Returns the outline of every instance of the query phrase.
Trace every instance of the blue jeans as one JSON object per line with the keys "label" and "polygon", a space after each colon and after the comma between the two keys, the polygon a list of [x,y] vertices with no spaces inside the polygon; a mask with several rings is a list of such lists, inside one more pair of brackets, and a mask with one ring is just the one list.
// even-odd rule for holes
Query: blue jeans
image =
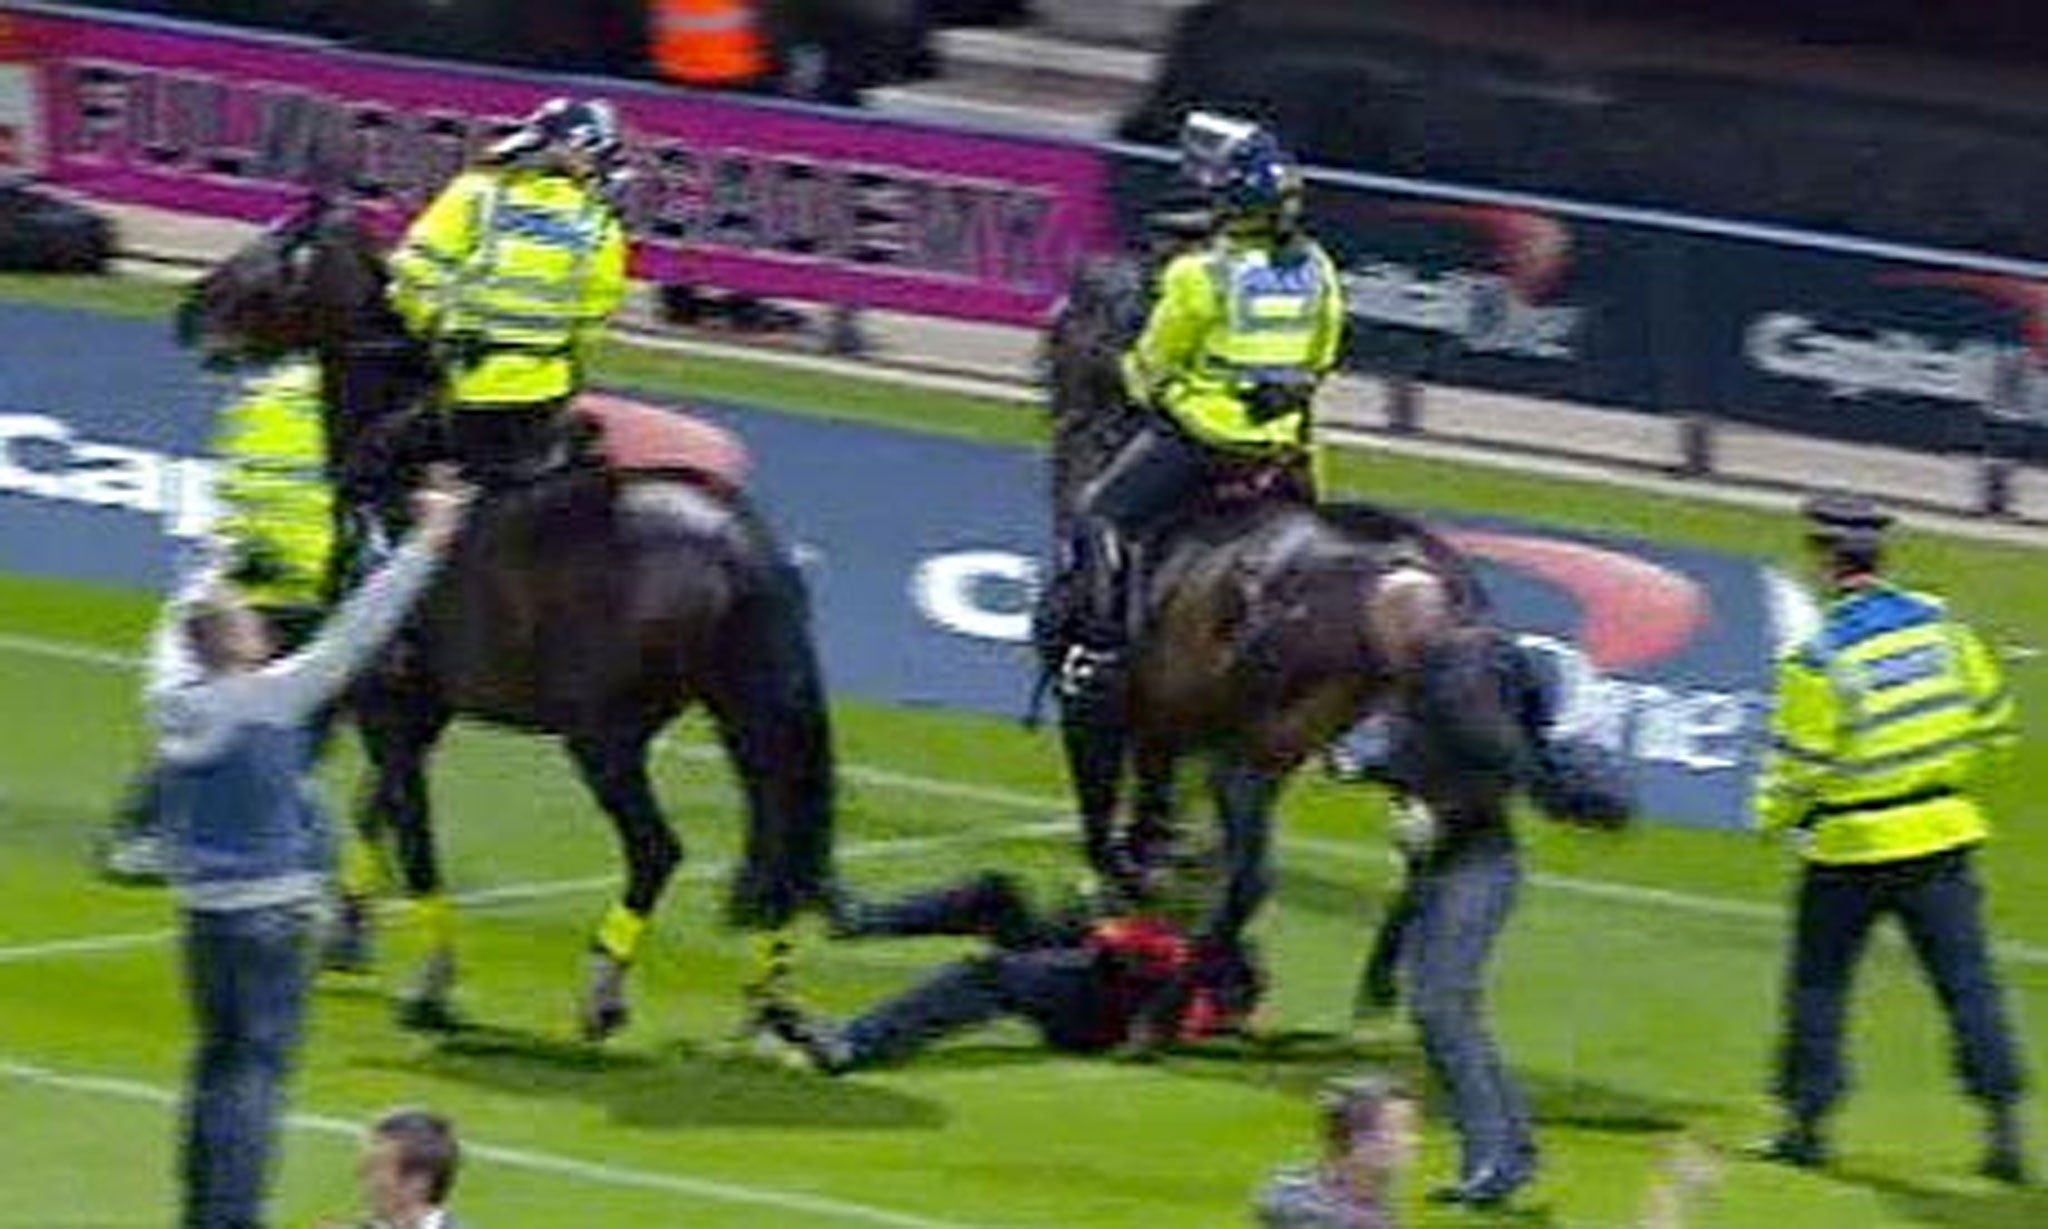
{"label": "blue jeans", "polygon": [[1467,1181],[1489,1167],[1518,1172],[1534,1165],[1535,1149],[1528,1106],[1504,1064],[1487,1026],[1483,1001],[1486,966],[1513,905],[1521,876],[1518,852],[1504,832],[1456,851],[1445,863],[1417,868],[1412,884],[1414,913],[1402,938],[1411,979],[1411,1008],[1431,1068],[1447,1089],[1461,1142],[1461,1174]]}
{"label": "blue jeans", "polygon": [[243,1229],[260,1225],[276,1131],[282,1113],[284,1086],[298,1048],[310,979],[314,922],[311,910],[301,905],[236,911],[189,911],[186,915],[186,981],[198,1034],[190,1070],[183,1139],[184,1229]]}
{"label": "blue jeans", "polygon": [[856,1065],[901,1061],[944,1037],[1006,1017],[1019,1017],[1031,1021],[1052,1048],[1088,1052],[1116,1043],[1118,1028],[1095,953],[1079,946],[996,952],[951,962],[916,986],[876,1006],[849,1023],[844,1033]]}

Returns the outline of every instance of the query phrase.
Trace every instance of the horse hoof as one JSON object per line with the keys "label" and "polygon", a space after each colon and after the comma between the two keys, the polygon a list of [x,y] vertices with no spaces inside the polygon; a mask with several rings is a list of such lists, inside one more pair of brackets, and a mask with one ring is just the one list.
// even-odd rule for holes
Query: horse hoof
{"label": "horse hoof", "polygon": [[452,952],[439,950],[429,954],[419,968],[410,987],[399,1001],[397,1015],[400,1026],[418,1031],[449,1032],[458,1030],[463,1025],[451,1006],[452,991],[456,981],[456,966]]}
{"label": "horse hoof", "polygon": [[630,1013],[625,1004],[619,1003],[586,1006],[582,1023],[582,1039],[591,1043],[602,1042],[623,1029],[629,1021]]}
{"label": "horse hoof", "polygon": [[398,1001],[396,1015],[398,1025],[410,1031],[428,1033],[452,1033],[462,1030],[463,1021],[446,1000],[435,998],[408,997]]}
{"label": "horse hoof", "polygon": [[629,1021],[630,1015],[624,989],[627,966],[604,952],[592,955],[589,984],[582,1013],[581,1032],[586,1042],[602,1041],[624,1028]]}
{"label": "horse hoof", "polygon": [[361,974],[370,972],[374,964],[371,926],[368,901],[349,897],[341,902],[335,921],[322,950],[322,967],[331,972]]}

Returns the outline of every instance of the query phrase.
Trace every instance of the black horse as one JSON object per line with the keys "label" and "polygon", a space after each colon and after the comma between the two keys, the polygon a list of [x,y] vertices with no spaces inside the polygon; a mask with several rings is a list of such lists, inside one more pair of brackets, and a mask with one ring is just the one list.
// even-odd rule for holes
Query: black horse
{"label": "black horse", "polygon": [[[731,886],[727,917],[738,926],[769,933],[823,900],[830,868],[834,804],[832,739],[801,576],[742,495],[678,473],[622,474],[588,463],[485,498],[411,630],[348,697],[374,774],[360,813],[365,836],[391,838],[406,891],[425,906],[430,952],[403,1004],[405,1019],[429,1026],[447,1022],[456,964],[428,810],[426,764],[440,734],[458,714],[559,738],[616,830],[627,866],[625,890],[597,932],[582,1025],[596,1039],[626,1021],[625,977],[637,943],[683,853],[651,787],[647,767],[652,739],[693,702],[708,708],[743,789],[748,818],[744,856]],[[378,246],[349,209],[319,201],[262,235],[196,284],[180,312],[180,337],[215,357],[253,359],[310,351],[323,367],[331,473],[347,506],[395,517],[416,463],[433,454],[432,371],[385,301],[386,273]]]}
{"label": "black horse", "polygon": [[[1175,766],[1189,756],[1206,757],[1229,879],[1205,935],[1217,945],[1232,942],[1268,891],[1271,812],[1285,776],[1369,712],[1398,713],[1438,749],[1414,760],[1434,766],[1403,786],[1445,816],[1503,807],[1529,736],[1492,667],[1500,642],[1474,574],[1456,551],[1408,517],[1365,505],[1315,508],[1279,478],[1252,471],[1161,539],[1142,545],[1145,563],[1129,677],[1121,695],[1106,707],[1062,697],[1061,724],[1089,859],[1101,876],[1129,883],[1175,839]],[[1140,331],[1149,308],[1150,270],[1138,260],[1116,256],[1082,267],[1046,342],[1053,428],[1052,499],[1056,541],[1070,543],[1081,495],[1151,413],[1125,398],[1116,361]],[[1041,612],[1039,642],[1049,671],[1062,648],[1062,614],[1071,598],[1054,585]],[[1128,824],[1117,815],[1128,770],[1135,788]]]}

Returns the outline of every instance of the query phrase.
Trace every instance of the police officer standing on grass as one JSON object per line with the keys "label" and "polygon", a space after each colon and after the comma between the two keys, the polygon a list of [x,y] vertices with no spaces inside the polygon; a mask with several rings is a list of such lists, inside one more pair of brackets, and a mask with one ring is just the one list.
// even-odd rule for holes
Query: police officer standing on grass
{"label": "police officer standing on grass", "polygon": [[1897,915],[1949,1018],[1957,1070],[1966,1089],[1987,1111],[1986,1146],[1980,1172],[1999,1181],[2023,1183],[2026,1171],[2017,1112],[2024,1077],[2009,1034],[1981,917],[1981,891],[1973,866],[1974,850],[1988,835],[1987,819],[1975,796],[1986,769],[2016,742],[2015,710],[1992,653],[1971,629],[1953,619],[1939,599],[1897,586],[1882,575],[1884,532],[1893,519],[1866,499],[1829,494],[1806,503],[1810,543],[1830,590],[1823,627],[1779,662],[1771,745],[1758,786],[1757,810],[1762,831],[1793,833],[1805,865],[1798,892],[1776,1092],[1787,1115],[1782,1129],[1757,1150],[1763,1158],[1807,1168],[1829,1160],[1824,1119],[1847,1088],[1841,1036],[1852,975],[1872,926],[1885,914]]}

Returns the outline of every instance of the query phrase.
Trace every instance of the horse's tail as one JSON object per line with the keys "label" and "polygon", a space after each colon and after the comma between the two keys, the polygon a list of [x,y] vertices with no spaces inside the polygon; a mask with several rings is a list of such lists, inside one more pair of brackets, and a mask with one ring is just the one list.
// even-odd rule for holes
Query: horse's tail
{"label": "horse's tail", "polygon": [[748,824],[741,866],[732,880],[727,909],[730,923],[751,930],[777,930],[803,909],[823,905],[832,872],[835,806],[835,767],[829,709],[811,629],[809,601],[802,576],[771,542],[756,536],[757,553],[746,564],[748,582],[738,592],[717,646],[721,660],[705,697],[746,797]]}

